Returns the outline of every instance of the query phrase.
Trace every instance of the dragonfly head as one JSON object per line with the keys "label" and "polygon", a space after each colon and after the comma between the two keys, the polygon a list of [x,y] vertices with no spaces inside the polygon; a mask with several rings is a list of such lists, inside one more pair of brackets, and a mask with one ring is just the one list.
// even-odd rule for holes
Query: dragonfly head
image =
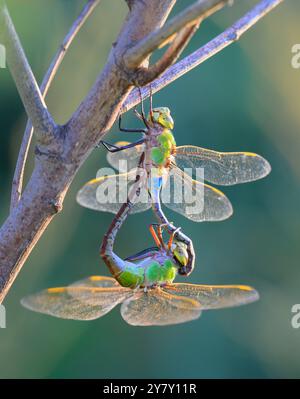
{"label": "dragonfly head", "polygon": [[181,234],[176,236],[173,240],[173,244],[171,249],[173,254],[174,259],[179,266],[178,269],[178,274],[183,276],[187,276],[191,274],[194,269],[195,263],[195,254],[193,244],[191,240],[186,236],[182,232]]}
{"label": "dragonfly head", "polygon": [[174,238],[171,250],[176,261],[180,266],[180,267],[184,267],[188,264],[189,258],[188,250],[187,249],[187,245],[184,243],[175,239]]}
{"label": "dragonfly head", "polygon": [[[170,109],[166,107],[158,107],[153,109],[153,121],[159,124],[163,127],[172,130],[174,127],[174,122],[170,112]],[[150,115],[148,115],[148,120],[151,121]]]}

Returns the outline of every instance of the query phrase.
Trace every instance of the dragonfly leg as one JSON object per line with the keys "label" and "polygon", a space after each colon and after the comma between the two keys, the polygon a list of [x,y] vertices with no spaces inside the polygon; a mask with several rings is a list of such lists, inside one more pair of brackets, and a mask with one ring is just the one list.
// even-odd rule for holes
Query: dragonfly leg
{"label": "dragonfly leg", "polygon": [[146,119],[144,107],[144,103],[141,89],[139,86],[139,91],[141,102],[141,114],[144,120],[145,119]]}
{"label": "dragonfly leg", "polygon": [[146,129],[130,129],[124,128],[121,126],[122,120],[122,118],[120,114],[119,116],[118,123],[119,129],[121,132],[138,133],[146,133]]}
{"label": "dragonfly leg", "polygon": [[168,242],[168,250],[170,251],[172,246],[175,235],[181,230],[181,227],[178,228],[172,232]]}
{"label": "dragonfly leg", "polygon": [[[151,229],[150,233],[152,231],[154,226],[157,228],[157,235],[161,243],[161,246],[165,249],[167,248],[164,242],[163,237],[163,229],[169,227],[169,223],[152,223],[149,228],[150,229],[151,227]],[[156,240],[155,241],[156,243]]]}
{"label": "dragonfly leg", "polygon": [[144,109],[144,104],[143,99],[142,92],[140,87],[138,87],[140,96],[141,104],[141,115],[135,108],[134,111],[135,113],[140,120],[142,120],[148,130],[149,128],[149,124],[146,117]]}
{"label": "dragonfly leg", "polygon": [[163,239],[163,234],[162,227],[159,223],[159,225],[157,225],[157,234],[162,244],[163,249],[165,246]]}
{"label": "dragonfly leg", "polygon": [[159,233],[157,234],[154,228],[154,225],[156,224],[152,224],[149,226],[149,230],[155,242],[159,249],[160,248],[163,246],[163,242],[162,237],[161,230],[157,232]]}
{"label": "dragonfly leg", "polygon": [[143,118],[141,114],[138,112],[136,108],[134,110],[134,114],[136,115],[138,119],[142,121],[144,123],[145,123]]}
{"label": "dragonfly leg", "polygon": [[130,148],[137,146],[144,143],[145,140],[143,139],[138,141],[137,141],[124,146],[118,146],[114,145],[102,140],[100,142],[109,152],[113,153],[117,152]]}
{"label": "dragonfly leg", "polygon": [[150,118],[152,123],[154,123],[153,112],[153,96],[151,83],[149,88],[150,94]]}

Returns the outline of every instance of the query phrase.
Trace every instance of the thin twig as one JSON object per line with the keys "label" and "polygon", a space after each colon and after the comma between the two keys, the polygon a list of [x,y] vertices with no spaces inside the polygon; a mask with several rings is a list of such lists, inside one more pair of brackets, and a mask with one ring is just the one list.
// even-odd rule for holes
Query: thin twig
{"label": "thin twig", "polygon": [[[50,86],[65,56],[68,49],[79,31],[101,0],[89,0],[71,27],[59,48],[50,65],[45,75],[40,88],[43,98],[47,95]],[[10,209],[12,210],[16,205],[20,199],[22,193],[24,172],[29,149],[31,142],[34,129],[30,120],[28,120],[26,126],[19,152],[15,170],[12,185],[11,200]]]}
{"label": "thin twig", "polygon": [[140,87],[145,85],[151,82],[158,77],[169,67],[177,60],[199,27],[200,21],[193,25],[189,25],[180,30],[173,41],[161,58],[154,64],[146,68],[139,68],[135,78],[134,79],[135,84]]}
{"label": "thin twig", "polygon": [[193,4],[164,25],[163,27],[158,30],[151,33],[133,47],[128,50],[124,56],[124,62],[127,67],[131,68],[139,66],[140,62],[165,42],[177,32],[178,32],[189,25],[194,25],[197,20],[206,18],[232,1],[226,0],[199,0]]}
{"label": "thin twig", "polygon": [[[151,83],[151,89],[153,93],[157,92],[174,81],[213,56],[228,46],[236,41],[247,31],[261,19],[282,2],[284,0],[262,0],[251,10],[229,28],[212,40],[168,69],[163,75]],[[138,89],[134,89],[127,98],[122,108],[121,112],[123,113],[140,103],[140,93]],[[142,88],[143,99],[149,97],[150,93],[149,87]]]}
{"label": "thin twig", "polygon": [[52,134],[55,126],[55,124],[46,106],[37,83],[31,69],[14,27],[6,6],[1,0],[0,5],[0,38],[2,43],[6,48],[7,62],[13,77],[24,106],[28,116],[41,137],[43,138],[48,134]]}

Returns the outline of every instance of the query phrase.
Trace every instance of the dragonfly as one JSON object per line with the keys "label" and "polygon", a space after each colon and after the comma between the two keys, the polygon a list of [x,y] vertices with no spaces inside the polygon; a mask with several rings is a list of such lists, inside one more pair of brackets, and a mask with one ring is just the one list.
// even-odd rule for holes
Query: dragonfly
{"label": "dragonfly", "polygon": [[[233,210],[229,199],[218,189],[204,182],[202,178],[193,179],[192,173],[186,173],[186,167],[190,171],[204,170],[204,181],[218,185],[233,185],[258,180],[268,175],[271,170],[270,164],[262,156],[248,152],[219,152],[191,145],[177,146],[173,134],[174,122],[169,108],[165,107],[152,108],[152,97],[150,97],[150,112],[146,118],[143,103],[141,114],[135,110],[137,117],[145,123],[143,129],[126,129],[121,126],[121,118],[119,118],[119,127],[122,132],[142,133],[143,138],[133,143],[125,142],[119,142],[114,145],[103,141],[101,142],[108,150],[107,159],[110,165],[121,173],[101,176],[86,183],[79,191],[77,195],[77,200],[80,205],[95,210],[117,213],[122,203],[126,200],[129,188],[133,183],[136,174],[142,172],[136,168],[141,154],[145,154],[143,165],[143,176],[142,193],[130,213],[142,212],[152,208],[159,222],[168,226],[172,232],[177,228],[169,222],[162,209],[161,203],[176,212],[195,222],[224,220],[231,216]],[[114,194],[105,199],[103,195],[104,190]],[[190,194],[183,197],[182,192]]]}
{"label": "dragonfly", "polygon": [[79,320],[92,320],[102,317],[121,303],[121,316],[129,324],[135,326],[162,326],[187,322],[199,318],[203,310],[231,307],[250,303],[258,299],[258,294],[256,290],[248,286],[238,285],[204,285],[181,283],[174,283],[178,270],[189,262],[188,246],[181,241],[177,241],[175,233],[171,235],[168,243],[164,243],[162,236],[163,226],[150,226],[150,230],[158,247],[151,247],[123,260],[115,253],[113,248],[116,236],[134,204],[135,196],[139,196],[138,178],[131,190],[135,192],[120,209],[104,237],[101,248],[101,255],[113,277],[91,276],[65,287],[50,288],[22,299],[21,304],[30,310],[61,318]]}

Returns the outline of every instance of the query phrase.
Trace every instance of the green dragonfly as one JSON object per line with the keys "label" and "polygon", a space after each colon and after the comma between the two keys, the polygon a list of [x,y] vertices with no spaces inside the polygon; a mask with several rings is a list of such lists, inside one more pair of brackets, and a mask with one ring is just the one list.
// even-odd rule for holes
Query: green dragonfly
{"label": "green dragonfly", "polygon": [[[137,116],[143,121],[145,128],[141,129],[123,129],[119,118],[119,129],[124,132],[142,132],[142,139],[132,143],[122,142],[113,145],[106,142],[102,142],[109,151],[107,157],[109,164],[122,173],[102,176],[87,182],[77,194],[77,200],[80,205],[95,210],[117,213],[122,203],[126,202],[127,195],[129,188],[133,183],[137,173],[142,174],[142,188],[141,193],[130,213],[142,212],[152,207],[160,223],[168,225],[172,232],[177,228],[170,224],[161,207],[161,202],[174,211],[195,222],[224,220],[232,215],[232,207],[230,201],[221,191],[197,179],[193,179],[190,173],[185,172],[186,167],[191,171],[204,170],[204,179],[211,183],[219,185],[231,185],[248,182],[260,179],[268,175],[271,169],[270,164],[262,157],[256,154],[247,152],[219,152],[191,145],[177,146],[172,131],[174,124],[169,108],[163,107],[153,108],[151,99],[149,117],[145,117],[143,105],[141,115],[136,111]],[[137,165],[142,154],[145,154],[143,165],[137,171]],[[106,199],[102,196],[105,190],[111,194]],[[182,192],[190,194],[183,198]]]}
{"label": "green dragonfly", "polygon": [[121,304],[121,315],[126,322],[135,326],[166,325],[181,323],[197,319],[201,314],[202,310],[225,308],[250,303],[258,299],[258,293],[252,288],[247,286],[233,285],[222,286],[173,283],[179,269],[188,264],[190,255],[186,244],[176,238],[174,231],[166,245],[162,238],[162,226],[158,225],[157,233],[152,225],[151,230],[158,247],[149,248],[124,260],[115,253],[113,248],[117,233],[126,219],[140,193],[139,178],[137,177],[134,185],[131,190],[126,203],[121,206],[104,238],[101,248],[101,256],[108,267],[113,277],[92,276],[65,287],[50,288],[36,294],[28,296],[22,300],[22,305],[31,310],[66,319],[85,320],[92,320],[103,316],[119,304]]}

